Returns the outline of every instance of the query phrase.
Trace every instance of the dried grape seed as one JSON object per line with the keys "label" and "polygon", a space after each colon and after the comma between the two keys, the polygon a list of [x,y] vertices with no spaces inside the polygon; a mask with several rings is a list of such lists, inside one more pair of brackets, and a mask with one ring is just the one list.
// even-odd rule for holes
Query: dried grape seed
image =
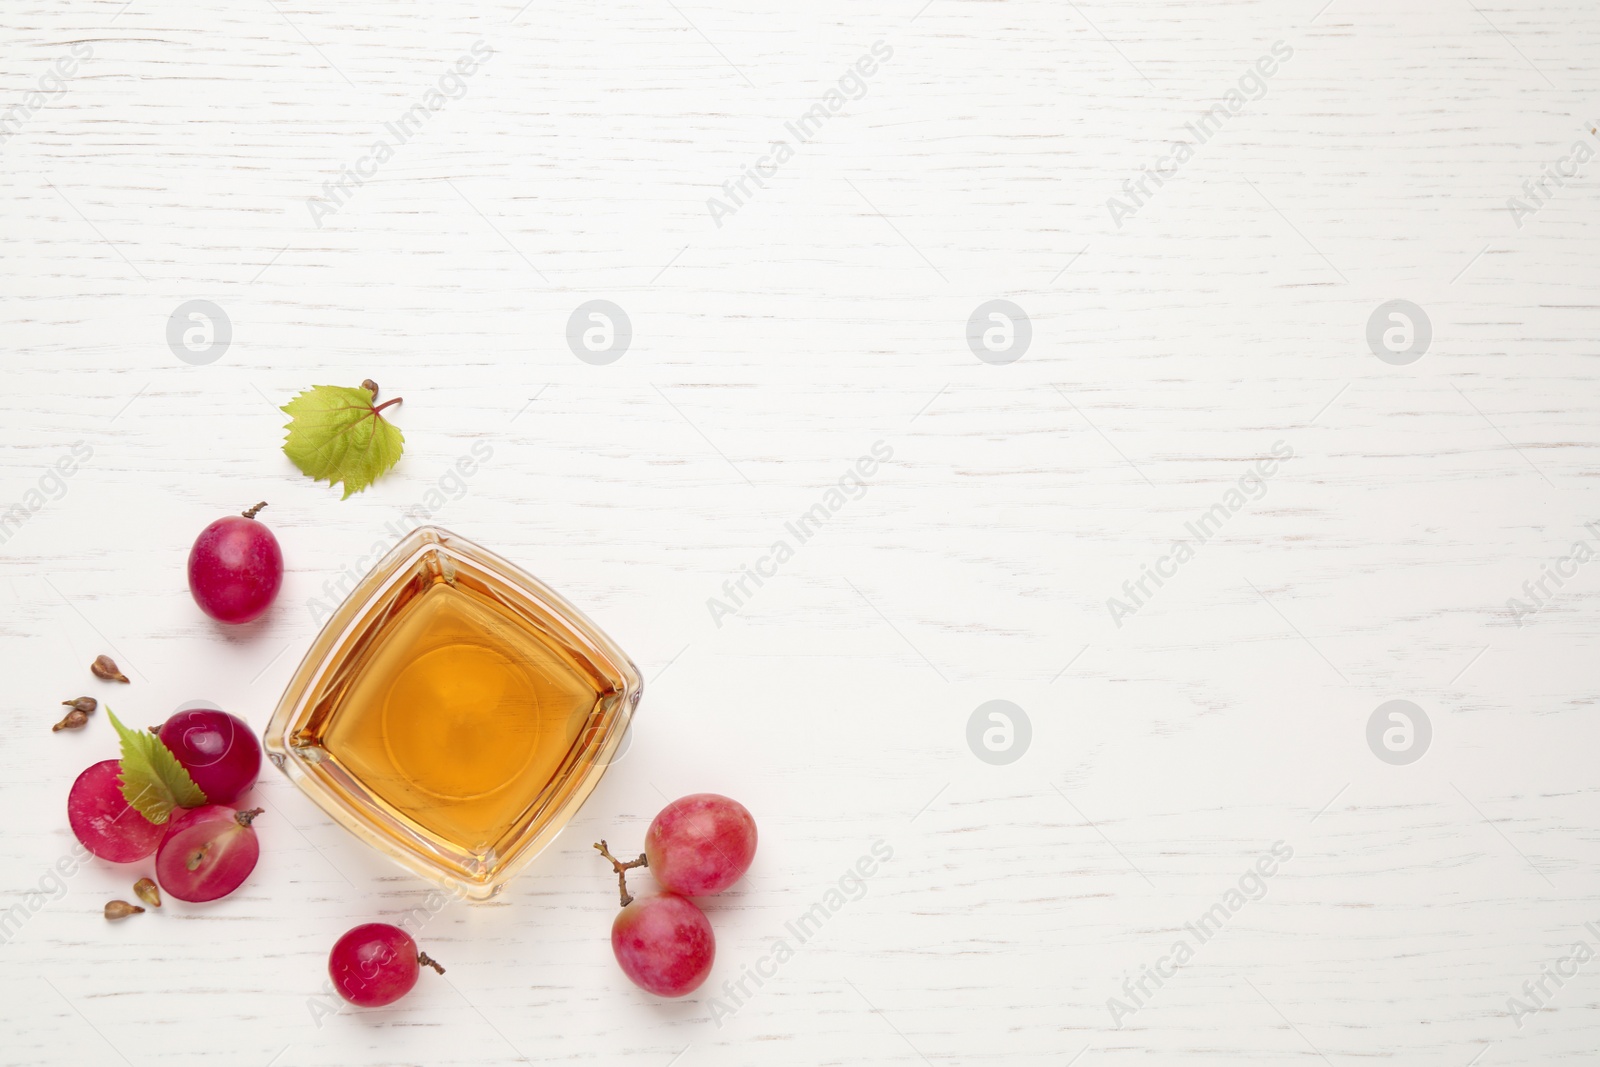
{"label": "dried grape seed", "polygon": [[110,680],[127,684],[131,681],[122,673],[115,662],[108,656],[101,654],[92,663],[90,669],[95,676],[104,680]]}
{"label": "dried grape seed", "polygon": [[156,883],[146,876],[134,884],[134,892],[144,902],[155,908],[160,908],[162,903],[160,893]]}
{"label": "dried grape seed", "polygon": [[144,913],[145,909],[122,900],[113,900],[106,904],[104,910],[104,917],[108,920],[113,921],[120,920],[135,914]]}

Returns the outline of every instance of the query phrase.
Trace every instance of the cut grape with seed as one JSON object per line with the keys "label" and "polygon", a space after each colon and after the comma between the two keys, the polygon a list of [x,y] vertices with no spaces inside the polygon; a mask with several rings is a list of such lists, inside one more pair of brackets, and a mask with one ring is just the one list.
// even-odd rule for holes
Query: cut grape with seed
{"label": "cut grape with seed", "polygon": [[671,893],[635,898],[626,891],[626,870],[645,865],[645,856],[625,864],[613,858],[603,840],[594,845],[618,875],[622,908],[613,921],[611,940],[614,955],[626,976],[643,990],[667,998],[686,996],[704,983],[715,957],[715,939],[710,923],[699,907],[687,898]]}
{"label": "cut grape with seed", "polygon": [[667,890],[689,896],[713,894],[725,890],[746,873],[753,861],[757,843],[756,825],[748,810],[737,802],[715,793],[698,793],[671,802],[653,820],[644,839],[649,868],[659,884]]}
{"label": "cut grape with seed", "polygon": [[151,822],[129,805],[122,792],[119,760],[106,760],[92,765],[77,778],[70,790],[68,800],[69,823],[77,839],[95,856],[114,862],[133,862],[147,857],[156,851],[167,828]]}
{"label": "cut grape with seed", "polygon": [[254,517],[265,505],[264,501],[239,515],[226,516],[208,525],[194,541],[188,561],[188,580],[191,593],[198,606],[209,616],[224,623],[237,624],[252,621],[266,611],[278,593],[283,577],[283,558],[277,539],[266,525]]}
{"label": "cut grape with seed", "polygon": [[264,809],[241,811],[220,804],[209,804],[201,807],[173,812],[156,857],[156,877],[162,889],[172,897],[189,902],[204,902],[220,898],[236,890],[252,872],[259,858],[259,841],[251,823]]}
{"label": "cut grape with seed", "polygon": [[386,923],[368,923],[352,928],[336,942],[329,955],[329,973],[335,988],[344,999],[358,1007],[381,1007],[395,1002],[415,987],[422,966],[429,966],[442,975],[445,969],[418,948],[414,940],[403,929]]}
{"label": "cut grape with seed", "polygon": [[189,709],[176,712],[157,731],[159,737],[211,802],[230,805],[257,781],[262,761],[261,748],[255,735],[244,721],[226,712],[212,709]]}

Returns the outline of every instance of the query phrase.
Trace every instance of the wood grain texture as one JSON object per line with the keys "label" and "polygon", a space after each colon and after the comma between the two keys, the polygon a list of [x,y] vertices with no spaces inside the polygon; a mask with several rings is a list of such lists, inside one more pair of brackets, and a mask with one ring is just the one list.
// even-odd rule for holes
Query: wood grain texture
{"label": "wood grain texture", "polygon": [[[21,3],[6,11],[0,107],[24,106],[0,149],[6,243],[0,507],[44,501],[0,546],[2,906],[29,912],[0,949],[0,1063],[165,1065],[834,1064],[1589,1064],[1600,1045],[1600,962],[1583,965],[1526,1017],[1507,1004],[1598,927],[1595,660],[1600,562],[1581,565],[1522,626],[1507,607],[1600,518],[1590,483],[1600,468],[1597,159],[1581,163],[1520,226],[1505,203],[1583,144],[1598,151],[1600,12],[1581,0],[1057,3],[1037,0],[732,5],[723,0],[425,5],[370,1]],[[89,691],[138,723],[206,698],[263,725],[316,626],[309,606],[416,508],[549,580],[616,636],[650,678],[631,749],[563,837],[494,904],[444,907],[419,937],[450,969],[391,1010],[326,1014],[326,949],[348,926],[420,907],[428,889],[359,848],[274,772],[262,779],[262,866],[233,898],[106,925],[98,910],[146,870],[88,862],[57,888],[48,871],[74,844],[60,809],[76,771],[114,752],[103,715],[78,735],[49,734],[58,700]],[[609,956],[612,882],[589,842],[631,847],[666,798],[709,788],[741,798],[759,818],[762,852],[743,887],[707,904],[720,941],[712,982],[682,1002],[653,1002],[627,985]],[[408,451],[393,475],[348,502],[297,475],[278,450],[286,398],[310,384],[371,378],[397,396]],[[264,497],[290,566],[280,603],[262,623],[223,633],[194,610],[182,580],[187,545],[206,522]],[[1280,441],[1294,457],[1120,627],[1106,607]],[[879,441],[894,457],[729,618],[707,606]],[[1293,54],[1119,227],[1106,208],[1281,41]],[[1294,853],[1131,1017],[1107,1009],[1277,843]],[[893,55],[719,225],[708,207],[881,41]],[[330,215],[308,208],[477,45],[493,54]],[[877,840],[894,856],[762,985],[744,978]],[[1367,748],[1367,718],[1393,697],[1425,708],[1434,738],[1421,762],[1390,767]],[[591,298],[625,307],[634,339],[621,361],[592,367],[567,349],[567,317]],[[963,335],[973,308],[1000,297],[1027,310],[1032,346],[1004,367],[976,360]],[[1392,298],[1425,308],[1434,340],[1418,362],[1392,367],[1367,348],[1367,317]],[[223,307],[234,339],[214,364],[184,364],[165,343],[168,316],[194,298]],[[992,698],[1025,708],[1033,738],[1021,760],[992,767],[967,748],[968,718]],[[97,652],[116,655],[134,684],[110,691],[85,671]],[[93,456],[59,484],[44,472],[79,441]],[[476,441],[494,453],[468,480],[449,472]],[[63,83],[45,79],[75,47],[91,53]]]}

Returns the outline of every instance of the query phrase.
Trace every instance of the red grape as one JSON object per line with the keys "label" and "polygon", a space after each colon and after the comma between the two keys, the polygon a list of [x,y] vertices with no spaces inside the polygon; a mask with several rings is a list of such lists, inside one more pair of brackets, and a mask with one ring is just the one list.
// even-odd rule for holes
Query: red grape
{"label": "red grape", "polygon": [[229,516],[216,520],[204,529],[194,543],[188,561],[188,579],[191,592],[198,606],[211,617],[225,623],[245,623],[257,618],[270,606],[282,583],[283,561],[279,544],[270,529],[253,517],[262,504],[241,515]]}
{"label": "red grape", "polygon": [[679,997],[692,992],[702,984],[709,973],[715,956],[714,935],[708,919],[695,903],[674,893],[636,899],[618,913],[612,926],[611,941],[616,959],[628,978],[643,989],[662,997]]}
{"label": "red grape", "polygon": [[656,816],[647,832],[644,845],[650,871],[664,889],[686,895],[702,895],[720,892],[735,883],[751,866],[757,845],[757,829],[749,811],[737,802],[715,793],[693,794],[673,801]]}
{"label": "red grape", "polygon": [[192,709],[177,711],[159,730],[159,738],[189,772],[191,777],[211,803],[231,804],[257,781],[261,765],[261,747],[249,726],[239,718],[220,710]]}
{"label": "red grape", "polygon": [[177,899],[193,902],[211,901],[231,893],[242,884],[254,868],[259,857],[259,842],[251,822],[262,810],[237,811],[224,805],[209,804],[198,808],[174,810],[156,856],[156,875],[162,889]]}
{"label": "red grape", "polygon": [[422,965],[428,965],[443,975],[444,969],[424,953],[420,953],[414,940],[401,928],[385,923],[368,923],[352,928],[336,942],[329,955],[329,973],[336,990],[348,1002],[361,1007],[377,1007],[387,1005],[401,998],[415,986]]}
{"label": "red grape", "polygon": [[119,761],[114,759],[93,764],[76,779],[69,793],[68,804],[69,823],[76,837],[92,854],[103,859],[124,863],[143,859],[155,852],[165,832],[165,826],[152,823],[126,802],[121,790]]}

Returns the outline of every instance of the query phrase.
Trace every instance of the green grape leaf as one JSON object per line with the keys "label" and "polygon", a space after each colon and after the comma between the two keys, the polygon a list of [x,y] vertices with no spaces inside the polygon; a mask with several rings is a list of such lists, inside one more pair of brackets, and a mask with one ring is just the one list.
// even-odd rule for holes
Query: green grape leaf
{"label": "green grape leaf", "polygon": [[208,802],[206,796],[164,743],[152,733],[128,730],[116,717],[108,705],[105,712],[121,740],[121,789],[126,801],[152,823],[164,825],[175,807],[189,808],[202,806]]}
{"label": "green grape leaf", "polygon": [[375,408],[374,394],[364,387],[351,388],[323,385],[302,392],[280,409],[291,416],[282,450],[300,471],[316,480],[326,480],[331,484],[344,483],[343,499],[366,488],[396,464],[402,455],[404,440],[401,431],[382,416],[381,409],[398,402],[397,398]]}

